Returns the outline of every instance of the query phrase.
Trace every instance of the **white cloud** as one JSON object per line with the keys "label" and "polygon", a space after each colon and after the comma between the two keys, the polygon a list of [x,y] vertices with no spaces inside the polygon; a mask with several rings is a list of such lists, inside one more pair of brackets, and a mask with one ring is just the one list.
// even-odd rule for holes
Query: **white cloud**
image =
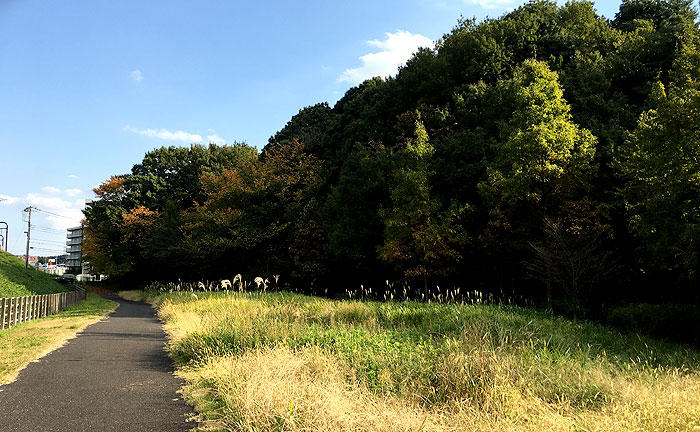
{"label": "white cloud", "polygon": [[67,201],[57,197],[49,197],[30,193],[22,200],[27,204],[38,208],[37,216],[32,216],[33,226],[35,222],[41,226],[41,219],[49,222],[51,228],[62,230],[78,225],[83,218],[82,208],[84,207],[84,200],[78,200],[75,202]]}
{"label": "white cloud", "polygon": [[206,137],[208,143],[213,143],[221,145],[227,144],[226,143],[225,139],[222,138],[214,134],[215,135],[209,135]]}
{"label": "white cloud", "polygon": [[150,129],[140,130],[126,125],[123,130],[130,132],[150,137],[166,140],[170,140],[188,142],[202,142],[203,140],[201,135],[188,133],[189,132],[179,131],[172,132],[163,128],[157,130],[155,129]]}
{"label": "white cloud", "polygon": [[130,72],[130,75],[133,80],[138,83],[142,81],[144,78],[142,72],[138,69],[137,69]]}
{"label": "white cloud", "polygon": [[74,197],[81,194],[82,192],[82,190],[75,188],[71,188],[73,189],[68,189],[63,192],[70,197]]}
{"label": "white cloud", "polygon": [[347,69],[338,77],[338,81],[348,82],[352,84],[359,84],[365,80],[376,76],[385,77],[394,75],[397,71],[399,66],[403,64],[417,51],[419,47],[426,47],[433,48],[435,43],[425,36],[418,34],[412,34],[407,31],[398,30],[394,33],[386,33],[386,39],[382,41],[377,40],[369,41],[367,44],[380,50],[374,53],[369,53],[360,57],[362,63],[362,67]]}
{"label": "white cloud", "polygon": [[511,6],[517,2],[514,0],[465,0],[465,3],[478,5],[485,9],[496,9],[504,7]]}
{"label": "white cloud", "polygon": [[70,174],[66,176],[69,178],[72,179],[79,179],[80,177],[74,174]]}
{"label": "white cloud", "polygon": [[20,199],[21,198],[16,197],[12,197],[10,196],[0,194],[0,204],[5,205],[12,205],[19,201]]}
{"label": "white cloud", "polygon": [[58,194],[62,191],[60,189],[52,186],[46,186],[41,189],[42,191],[43,192],[54,195]]}
{"label": "white cloud", "polygon": [[211,135],[207,135],[206,140],[207,143],[214,143],[220,145],[225,145],[226,143],[225,139],[217,135],[215,130],[213,129],[208,129],[209,134]]}
{"label": "white cloud", "polygon": [[[512,10],[517,3],[523,3],[523,0],[427,0],[439,8],[448,8],[457,6],[460,4],[473,5],[477,5],[484,9],[494,10],[495,9],[501,9],[507,12]],[[556,0],[561,5],[565,2],[562,0]]]}

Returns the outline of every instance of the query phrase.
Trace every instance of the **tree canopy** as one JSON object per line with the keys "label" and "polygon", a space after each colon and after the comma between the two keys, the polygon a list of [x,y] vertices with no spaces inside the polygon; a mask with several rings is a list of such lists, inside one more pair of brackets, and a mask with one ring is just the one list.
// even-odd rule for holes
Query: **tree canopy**
{"label": "tree canopy", "polygon": [[[612,20],[597,15],[594,2],[533,0],[500,17],[483,20],[462,19],[438,41],[434,49],[420,48],[392,78],[372,78],[350,89],[332,106],[325,102],[300,109],[260,151],[247,145],[171,147],[152,150],[128,174],[114,176],[95,189],[96,200],[87,206],[85,249],[94,268],[111,274],[144,278],[219,277],[246,271],[284,275],[302,286],[321,285],[330,293],[343,292],[346,287],[402,279],[422,286],[478,284],[482,289],[518,291],[522,295],[542,294],[542,271],[532,278],[533,263],[562,262],[562,254],[604,264],[605,277],[585,277],[599,286],[600,300],[623,293],[644,298],[655,280],[672,280],[675,288],[663,294],[678,297],[695,297],[700,267],[700,146],[700,42],[696,10],[690,0],[624,0]],[[571,292],[572,278],[548,279],[554,300]]]}

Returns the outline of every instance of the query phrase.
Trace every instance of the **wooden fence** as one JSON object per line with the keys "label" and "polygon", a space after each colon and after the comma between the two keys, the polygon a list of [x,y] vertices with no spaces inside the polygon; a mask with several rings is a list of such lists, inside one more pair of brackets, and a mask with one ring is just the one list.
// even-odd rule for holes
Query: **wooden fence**
{"label": "wooden fence", "polygon": [[18,324],[53,314],[70,305],[80,302],[86,298],[86,293],[82,290],[52,294],[18,297],[0,298],[0,329],[5,329]]}

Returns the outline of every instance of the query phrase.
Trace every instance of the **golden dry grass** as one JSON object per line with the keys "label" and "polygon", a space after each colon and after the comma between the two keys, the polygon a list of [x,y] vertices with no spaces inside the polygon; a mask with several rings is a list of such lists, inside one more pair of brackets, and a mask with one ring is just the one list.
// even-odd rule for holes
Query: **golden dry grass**
{"label": "golden dry grass", "polygon": [[516,308],[402,303],[340,302],[283,294],[199,294],[196,298],[189,293],[161,297],[160,314],[171,337],[170,350],[181,366],[178,373],[188,381],[184,394],[205,420],[202,430],[287,431],[691,431],[700,431],[700,352],[671,344],[621,335],[603,327],[584,324]]}

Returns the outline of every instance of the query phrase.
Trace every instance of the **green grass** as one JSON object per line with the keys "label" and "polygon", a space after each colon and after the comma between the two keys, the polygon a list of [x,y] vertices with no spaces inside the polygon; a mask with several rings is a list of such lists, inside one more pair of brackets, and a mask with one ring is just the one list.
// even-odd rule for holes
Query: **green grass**
{"label": "green grass", "polygon": [[102,298],[96,294],[88,292],[86,301],[70,306],[58,313],[44,318],[30,321],[8,329],[0,330],[0,385],[12,381],[18,372],[30,362],[61,346],[67,340],[71,338],[88,325],[97,321],[117,307],[116,303]]}
{"label": "green grass", "polygon": [[[538,311],[510,306],[338,301],[285,293],[251,294],[202,293],[154,295],[171,338],[169,350],[189,384],[185,393],[207,419],[217,422],[220,429],[270,430],[448,430],[472,423],[474,430],[694,430],[700,427],[700,351],[644,337],[625,335],[604,326],[568,320]],[[320,408],[328,399],[332,388],[337,407]],[[352,420],[341,413],[352,406]]]}
{"label": "green grass", "polygon": [[68,291],[51,276],[32,268],[26,269],[24,261],[6,252],[0,251],[0,297],[12,297],[54,293]]}

